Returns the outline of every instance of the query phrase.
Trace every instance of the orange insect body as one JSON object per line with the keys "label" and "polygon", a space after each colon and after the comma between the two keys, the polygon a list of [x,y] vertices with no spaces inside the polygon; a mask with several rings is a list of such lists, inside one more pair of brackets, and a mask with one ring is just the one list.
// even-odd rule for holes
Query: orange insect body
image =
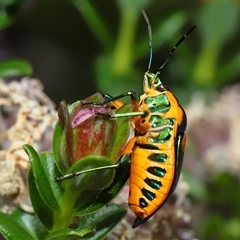
{"label": "orange insect body", "polygon": [[[135,137],[128,142],[123,154],[131,154],[129,197],[128,201],[130,209],[134,212],[137,217],[132,227],[135,227],[149,219],[162,205],[168,197],[170,192],[173,191],[179,178],[186,137],[184,133],[186,126],[186,115],[175,96],[164,86],[158,76],[148,72],[144,74],[144,93],[140,98],[139,106],[135,101],[135,108],[140,112],[145,112],[147,116],[137,116],[132,119],[132,123],[135,130]],[[180,165],[176,165],[177,155],[180,157],[179,162]],[[177,145],[177,138],[181,138],[179,148]]]}

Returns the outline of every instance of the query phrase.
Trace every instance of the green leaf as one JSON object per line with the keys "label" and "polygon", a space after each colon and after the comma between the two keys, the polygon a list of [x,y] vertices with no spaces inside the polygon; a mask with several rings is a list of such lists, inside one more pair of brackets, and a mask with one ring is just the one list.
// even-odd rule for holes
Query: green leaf
{"label": "green leaf", "polygon": [[95,231],[96,230],[89,228],[91,227],[84,227],[86,228],[76,229],[66,229],[58,231],[56,231],[50,234],[46,237],[46,240],[57,240],[62,239],[66,240],[89,239],[94,235]]}
{"label": "green leaf", "polygon": [[17,239],[32,240],[36,239],[28,232],[28,229],[27,229],[22,226],[15,220],[13,216],[5,214],[1,212],[0,213],[0,232],[4,237],[7,240],[15,240]]}
{"label": "green leaf", "polygon": [[87,215],[86,217],[82,217],[79,222],[79,228],[82,228],[86,226],[89,227],[94,228],[96,229],[96,233],[92,238],[91,236],[91,240],[103,239],[122,219],[125,215],[126,215],[127,211],[124,207],[118,205],[112,204],[111,204],[99,211],[92,214]]}
{"label": "green leaf", "polygon": [[33,174],[32,167],[29,169],[28,178],[28,184],[31,202],[35,213],[38,218],[43,225],[44,226],[49,230],[52,228],[53,224],[53,210],[47,206],[40,195],[36,185],[36,182]]}
{"label": "green leaf", "polygon": [[[45,172],[48,179],[48,183],[51,190],[52,194],[48,194],[51,196],[53,194],[55,198],[59,205],[61,204],[62,197],[64,190],[55,180],[55,177],[59,177],[61,174],[58,169],[56,165],[54,157],[52,153],[44,152],[43,152],[39,154],[40,159]],[[59,208],[54,206],[53,210],[59,210]],[[52,204],[49,206],[51,206],[55,204],[55,199]],[[44,189],[42,189],[40,190],[44,191]],[[45,186],[45,190],[46,192],[46,188]]]}
{"label": "green leaf", "polygon": [[32,75],[33,71],[32,65],[27,61],[22,59],[9,59],[0,62],[0,77],[3,78],[9,77],[24,76],[28,76]]}
{"label": "green leaf", "polygon": [[52,153],[42,153],[38,155],[34,148],[27,144],[23,146],[23,147],[25,151],[28,155],[31,163],[31,165],[35,180],[37,189],[38,189],[40,195],[45,203],[52,209],[56,210],[60,210],[61,194],[61,189],[58,183],[57,184],[54,180],[55,177],[60,175],[60,174],[55,164],[55,160]]}
{"label": "green leaf", "polygon": [[35,239],[44,239],[45,237],[48,233],[46,230],[36,217],[37,216],[21,211],[23,210],[17,209],[11,215],[11,217],[15,219],[15,221],[19,223],[19,225],[28,230],[28,231],[34,238]]}

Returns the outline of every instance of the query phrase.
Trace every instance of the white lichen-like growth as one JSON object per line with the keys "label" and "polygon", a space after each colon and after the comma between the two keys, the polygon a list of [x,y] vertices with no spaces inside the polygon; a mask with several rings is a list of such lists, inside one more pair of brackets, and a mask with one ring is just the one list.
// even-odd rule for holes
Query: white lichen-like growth
{"label": "white lichen-like growth", "polygon": [[7,83],[0,79],[0,177],[0,210],[6,212],[10,212],[17,207],[21,207],[24,211],[33,212],[30,202],[27,186],[27,175],[30,164],[27,156],[22,147],[23,144],[32,144],[37,151],[50,150],[52,143],[52,138],[53,126],[57,119],[57,117],[54,105],[50,99],[44,94],[42,84],[36,79],[23,78],[20,82],[14,81]]}

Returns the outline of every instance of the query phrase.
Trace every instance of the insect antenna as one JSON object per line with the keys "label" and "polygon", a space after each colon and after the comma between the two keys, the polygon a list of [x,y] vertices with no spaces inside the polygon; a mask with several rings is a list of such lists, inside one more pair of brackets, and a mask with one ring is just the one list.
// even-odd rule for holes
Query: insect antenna
{"label": "insect antenna", "polygon": [[149,59],[148,70],[146,71],[150,71],[151,64],[152,60],[153,51],[152,42],[152,29],[150,23],[150,22],[146,13],[143,9],[142,12],[142,13],[148,26],[149,41],[150,51],[150,55]]}
{"label": "insect antenna", "polygon": [[196,27],[197,26],[193,26],[187,33],[180,38],[176,44],[171,50],[169,53],[168,57],[167,58],[164,63],[160,66],[158,70],[157,75],[160,74],[160,70],[164,67],[170,58],[177,48],[187,37]]}

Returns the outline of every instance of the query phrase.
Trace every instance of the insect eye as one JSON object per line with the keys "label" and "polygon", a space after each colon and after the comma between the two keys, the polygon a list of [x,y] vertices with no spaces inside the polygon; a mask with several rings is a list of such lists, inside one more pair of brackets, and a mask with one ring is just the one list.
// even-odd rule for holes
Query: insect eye
{"label": "insect eye", "polygon": [[157,86],[156,89],[157,90],[161,92],[167,89],[167,87],[163,84],[161,84]]}

